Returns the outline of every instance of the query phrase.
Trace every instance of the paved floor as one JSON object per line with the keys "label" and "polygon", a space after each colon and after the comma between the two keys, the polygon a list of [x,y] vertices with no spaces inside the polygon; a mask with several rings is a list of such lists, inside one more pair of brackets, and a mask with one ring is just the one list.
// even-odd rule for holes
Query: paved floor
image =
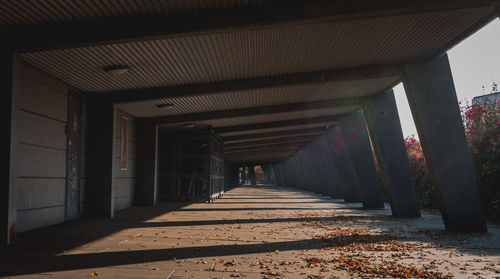
{"label": "paved floor", "polygon": [[297,190],[268,187],[244,187],[231,190],[222,198],[213,203],[179,204],[163,204],[155,208],[133,208],[119,211],[114,219],[82,220],[18,235],[18,243],[8,254],[0,255],[0,276],[15,278],[225,278],[342,278],[402,277],[419,278],[500,278],[500,228],[490,225],[490,233],[468,235],[444,233],[440,216],[424,214],[422,218],[399,220],[390,217],[390,210],[365,211],[359,209],[360,204],[349,204]]}

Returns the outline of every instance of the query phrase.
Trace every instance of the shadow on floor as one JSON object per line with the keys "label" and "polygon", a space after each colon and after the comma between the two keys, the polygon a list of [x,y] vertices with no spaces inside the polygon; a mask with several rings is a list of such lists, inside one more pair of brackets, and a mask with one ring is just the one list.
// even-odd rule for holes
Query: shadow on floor
{"label": "shadow on floor", "polygon": [[[330,223],[350,221],[383,221],[391,219],[387,210],[380,214],[345,216],[317,217],[302,218],[300,217],[261,219],[196,220],[192,221],[156,222],[147,221],[170,212],[203,212],[271,210],[312,212],[322,210],[363,209],[359,203],[350,203],[343,207],[299,208],[274,207],[258,208],[248,202],[251,207],[245,208],[217,208],[228,202],[218,201],[213,204],[206,204],[205,208],[185,208],[192,203],[161,203],[156,208],[146,207],[138,207],[117,211],[114,219],[84,219],[45,228],[30,232],[19,234],[17,244],[11,247],[7,253],[0,255],[0,276],[8,276],[111,266],[168,260],[175,258],[199,258],[215,256],[226,256],[252,253],[269,252],[276,250],[285,251],[311,249],[318,249],[324,247],[319,243],[311,239],[297,241],[286,241],[270,243],[219,245],[196,247],[186,247],[162,249],[150,249],[131,251],[103,251],[99,253],[64,254],[64,252],[106,237],[117,232],[131,228],[216,225],[288,222],[300,222],[305,221]],[[460,251],[475,254],[483,254],[488,253],[499,254],[500,250],[491,250],[487,251],[464,247],[458,242],[448,241],[448,245],[456,247]],[[352,239],[344,237],[337,243],[359,243],[360,239],[368,243],[375,243],[379,239],[372,235],[362,235]],[[445,234],[443,238],[454,240],[454,234]],[[304,192],[291,191],[287,193],[303,196]],[[422,234],[422,240],[430,242],[434,240]],[[281,205],[299,203],[294,201],[279,203]],[[417,224],[421,219],[413,221]],[[240,205],[247,202],[241,201]],[[280,195],[268,195],[275,197]],[[394,225],[405,225],[398,223]]]}
{"label": "shadow on floor", "polygon": [[[79,269],[103,267],[169,260],[174,259],[218,257],[246,254],[267,252],[296,250],[313,249],[320,249],[325,246],[318,241],[310,238],[310,240],[275,242],[270,243],[222,245],[195,247],[188,247],[165,249],[157,249],[133,251],[106,252],[96,253],[64,255],[39,255],[35,258],[26,257],[22,259],[28,263],[33,262],[35,259],[37,264],[32,266],[27,265],[24,269],[18,270],[14,272],[4,271],[0,272],[0,276],[12,276],[16,275],[73,270]],[[380,241],[378,236],[370,235],[358,235],[354,238],[344,237],[338,243],[344,245],[355,242],[359,243],[362,238],[364,243],[375,243]],[[9,266],[4,266],[1,270],[9,270]],[[334,245],[327,245],[330,247],[336,246]],[[384,241],[388,241],[387,237]]]}
{"label": "shadow on floor", "polygon": [[[333,207],[325,208],[327,207],[320,208],[294,207],[290,208],[278,207],[265,207],[259,208],[255,207],[237,208],[187,208],[179,209],[178,211],[196,212],[197,211],[249,211],[262,210],[266,210],[301,211],[307,211],[330,210],[346,210],[350,209],[359,210],[363,210],[362,206],[357,207],[339,207],[331,208]],[[386,210],[384,209],[378,209],[381,210]]]}
{"label": "shadow on floor", "polygon": [[238,224],[256,224],[267,223],[290,222],[302,222],[327,221],[331,222],[360,221],[372,221],[387,220],[391,218],[388,216],[375,216],[357,215],[352,216],[343,216],[321,217],[313,217],[303,218],[299,217],[295,218],[264,219],[240,219],[218,220],[204,220],[188,221],[166,222],[146,222],[135,225],[129,227],[162,227],[185,226],[192,226],[215,225]]}

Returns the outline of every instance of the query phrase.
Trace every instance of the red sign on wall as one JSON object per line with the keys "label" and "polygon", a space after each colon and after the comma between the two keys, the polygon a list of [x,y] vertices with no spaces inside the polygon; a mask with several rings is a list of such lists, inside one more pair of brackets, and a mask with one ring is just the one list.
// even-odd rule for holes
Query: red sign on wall
{"label": "red sign on wall", "polygon": [[122,116],[121,127],[121,136],[120,161],[120,166],[121,170],[127,170],[128,164],[128,117],[126,116]]}

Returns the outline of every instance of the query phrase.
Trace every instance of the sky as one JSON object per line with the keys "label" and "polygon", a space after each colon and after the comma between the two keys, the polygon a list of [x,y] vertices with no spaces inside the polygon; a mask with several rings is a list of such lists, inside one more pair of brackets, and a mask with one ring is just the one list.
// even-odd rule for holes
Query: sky
{"label": "sky", "polygon": [[[471,102],[473,97],[491,93],[492,83],[494,81],[500,83],[500,20],[496,19],[495,20],[450,50],[448,54],[457,94],[457,99],[463,103],[467,100]],[[399,84],[394,89],[397,104],[404,137],[414,135],[418,137],[406,97],[403,85]],[[485,87],[483,92],[482,86]]]}

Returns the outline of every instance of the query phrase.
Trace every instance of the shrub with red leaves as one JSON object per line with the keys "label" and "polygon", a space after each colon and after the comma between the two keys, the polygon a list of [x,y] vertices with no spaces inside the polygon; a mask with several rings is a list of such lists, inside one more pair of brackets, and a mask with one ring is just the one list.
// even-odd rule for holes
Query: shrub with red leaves
{"label": "shrub with red leaves", "polygon": [[[476,174],[476,178],[483,203],[485,212],[488,217],[492,219],[500,220],[500,101],[481,104],[470,105],[468,102],[461,106],[462,119]],[[439,208],[438,200],[434,194],[434,187],[431,181],[429,172],[425,164],[425,160],[420,142],[413,136],[405,138],[405,144],[408,152],[413,178],[420,203],[423,208],[435,209]]]}

